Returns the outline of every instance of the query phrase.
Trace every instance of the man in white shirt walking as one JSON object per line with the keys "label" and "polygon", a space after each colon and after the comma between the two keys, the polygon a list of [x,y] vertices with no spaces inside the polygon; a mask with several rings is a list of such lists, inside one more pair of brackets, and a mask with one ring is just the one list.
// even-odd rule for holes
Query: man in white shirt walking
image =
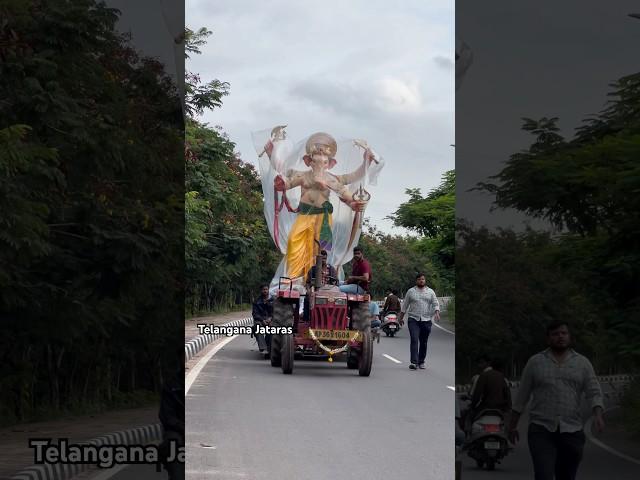
{"label": "man in white shirt walking", "polygon": [[425,361],[427,353],[427,346],[428,338],[430,334],[433,320],[439,323],[440,317],[440,309],[438,300],[434,291],[430,288],[426,286],[426,279],[424,274],[421,273],[416,276],[416,286],[408,290],[403,300],[399,320],[400,325],[404,325],[404,316],[407,315],[408,319],[408,327],[411,339],[410,344],[410,351],[411,361],[409,368],[416,371],[416,368],[425,369]]}
{"label": "man in white shirt walking", "polygon": [[510,440],[515,444],[519,438],[517,427],[520,416],[530,399],[528,438],[529,448],[533,463],[536,480],[575,480],[584,449],[585,437],[583,430],[583,420],[580,403],[584,395],[591,407],[595,430],[599,432],[604,428],[603,411],[603,395],[593,367],[590,361],[570,348],[571,339],[567,323],[562,321],[554,321],[547,328],[548,349],[531,357],[524,368],[512,414],[510,428]]}

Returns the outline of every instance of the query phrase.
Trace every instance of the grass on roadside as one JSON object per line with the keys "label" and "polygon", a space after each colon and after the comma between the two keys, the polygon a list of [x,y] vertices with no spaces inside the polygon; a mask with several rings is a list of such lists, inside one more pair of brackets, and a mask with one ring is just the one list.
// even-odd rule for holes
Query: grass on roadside
{"label": "grass on roadside", "polygon": [[237,304],[230,307],[228,306],[221,306],[207,311],[203,310],[196,313],[190,312],[185,312],[185,320],[202,317],[220,314],[230,313],[240,311],[250,310],[253,306],[250,304],[245,303],[241,304]]}
{"label": "grass on roadside", "polygon": [[451,297],[450,301],[447,304],[446,310],[447,318],[450,323],[455,325],[455,297]]}
{"label": "grass on roadside", "polygon": [[629,386],[624,395],[621,402],[622,412],[625,428],[631,434],[640,439],[640,377],[634,380]]}
{"label": "grass on roadside", "polygon": [[19,422],[16,417],[8,412],[0,410],[0,427],[5,427],[13,425],[26,424],[35,422],[59,420],[71,417],[77,417],[107,413],[111,411],[115,411],[159,405],[160,401],[160,397],[158,393],[145,390],[139,390],[132,392],[114,392],[111,402],[105,403],[99,403],[88,401],[73,400],[60,409],[48,408],[42,408],[35,410],[33,415],[29,418]]}

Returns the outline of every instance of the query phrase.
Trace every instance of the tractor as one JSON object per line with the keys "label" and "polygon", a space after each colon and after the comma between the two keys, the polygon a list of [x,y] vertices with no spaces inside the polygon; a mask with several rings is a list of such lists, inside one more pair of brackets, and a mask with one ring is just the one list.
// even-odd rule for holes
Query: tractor
{"label": "tractor", "polygon": [[[323,275],[319,273],[312,280],[312,284],[304,294],[294,289],[291,279],[287,277],[280,277],[273,305],[272,326],[293,327],[293,334],[273,334],[271,341],[271,354],[270,359],[272,367],[281,367],[284,374],[292,374],[295,356],[328,356],[328,361],[333,362],[333,356],[345,356],[348,369],[357,369],[360,376],[370,376],[373,356],[373,344],[369,308],[370,296],[366,294],[349,294],[341,292],[337,286],[324,283]],[[322,272],[322,256],[317,256],[315,272]],[[305,304],[304,314],[300,314],[300,302]]]}

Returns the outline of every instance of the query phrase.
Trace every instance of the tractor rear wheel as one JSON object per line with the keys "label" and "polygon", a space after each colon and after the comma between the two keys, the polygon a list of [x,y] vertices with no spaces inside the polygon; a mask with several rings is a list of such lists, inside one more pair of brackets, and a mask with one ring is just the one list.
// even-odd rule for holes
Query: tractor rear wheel
{"label": "tractor rear wheel", "polygon": [[282,372],[285,374],[291,374],[293,370],[295,347],[294,337],[293,334],[285,334],[281,336],[282,342],[281,355],[281,359]]}
{"label": "tractor rear wheel", "polygon": [[371,316],[369,310],[369,303],[358,303],[353,305],[351,313],[352,315],[351,321],[351,325],[352,329],[362,332],[366,329],[370,329],[371,323]]}
{"label": "tractor rear wheel", "polygon": [[373,341],[371,335],[370,329],[368,328],[361,332],[362,338],[362,344],[360,357],[359,362],[359,375],[362,376],[368,377],[370,374],[372,366],[373,352]]}
{"label": "tractor rear wheel", "polygon": [[289,302],[284,301],[282,298],[276,298],[273,303],[273,313],[272,322],[273,326],[293,327],[294,319],[293,312],[293,308],[294,304]]}
{"label": "tractor rear wheel", "polygon": [[[284,373],[291,373],[293,368],[293,360],[295,349],[293,334],[275,334],[272,336],[271,359],[271,365],[276,367],[281,366]],[[293,308],[295,304],[286,301],[281,298],[275,298],[273,305],[273,313],[272,322],[274,326],[283,327],[293,327],[294,319],[294,315]]]}
{"label": "tractor rear wheel", "polygon": [[282,335],[278,334],[273,334],[271,340],[271,346],[270,355],[271,367],[281,367],[281,343],[282,343],[281,339]]}

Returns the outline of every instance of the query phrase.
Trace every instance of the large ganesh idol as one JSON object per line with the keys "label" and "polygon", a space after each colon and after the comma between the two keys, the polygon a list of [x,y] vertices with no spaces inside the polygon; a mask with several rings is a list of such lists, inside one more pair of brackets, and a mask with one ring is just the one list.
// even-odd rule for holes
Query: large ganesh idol
{"label": "large ganesh idol", "polygon": [[367,188],[376,184],[377,177],[384,164],[383,159],[372,150],[364,140],[350,139],[336,139],[328,133],[318,132],[296,143],[288,139],[283,125],[272,129],[254,133],[253,138],[256,149],[259,153],[259,165],[265,202],[264,211],[270,233],[283,258],[272,280],[272,287],[276,286],[280,277],[290,277],[296,286],[303,286],[307,273],[314,264],[316,256],[322,248],[328,252],[328,262],[335,266],[342,279],[342,266],[352,259],[352,248],[357,244],[361,231],[362,217],[370,198]]}

